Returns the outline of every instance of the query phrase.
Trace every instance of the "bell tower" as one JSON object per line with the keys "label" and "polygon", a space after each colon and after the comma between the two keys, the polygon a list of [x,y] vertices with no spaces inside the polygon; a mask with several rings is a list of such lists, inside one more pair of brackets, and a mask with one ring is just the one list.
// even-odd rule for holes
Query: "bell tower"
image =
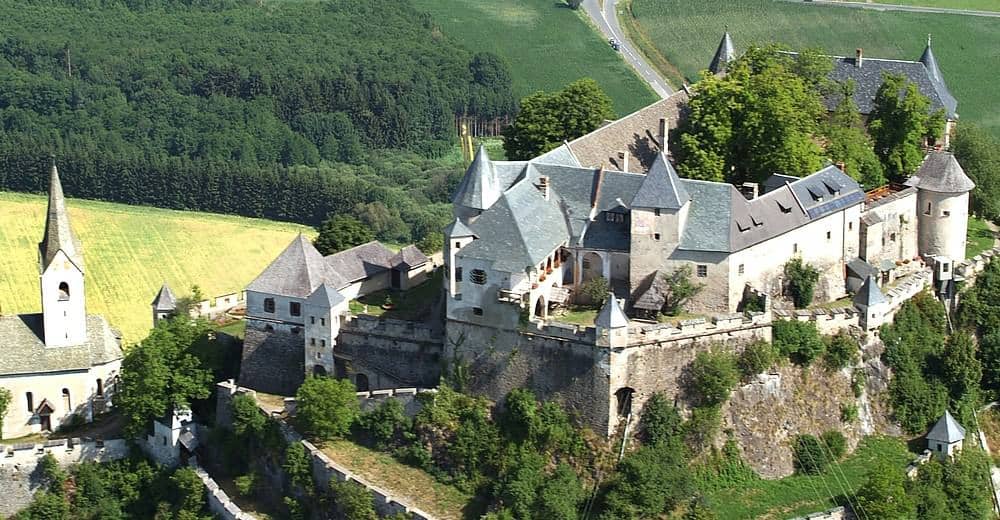
{"label": "bell tower", "polygon": [[80,242],[70,225],[61,184],[54,160],[50,172],[49,200],[44,235],[39,245],[40,283],[43,322],[44,342],[47,347],[58,347],[84,344],[87,340],[83,256]]}

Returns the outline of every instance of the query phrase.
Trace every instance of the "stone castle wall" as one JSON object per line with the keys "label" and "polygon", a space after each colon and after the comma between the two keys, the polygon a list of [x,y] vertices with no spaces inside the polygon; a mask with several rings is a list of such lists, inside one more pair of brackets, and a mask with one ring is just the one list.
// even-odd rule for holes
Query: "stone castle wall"
{"label": "stone castle wall", "polygon": [[265,331],[254,328],[248,323],[245,335],[239,380],[240,384],[263,392],[284,395],[293,395],[304,379],[304,363],[305,347],[303,335],[278,330],[272,331]]}
{"label": "stone castle wall", "polygon": [[195,472],[206,488],[207,502],[208,507],[215,517],[224,520],[257,520],[256,517],[242,511],[240,507],[231,500],[228,495],[198,463],[196,457],[192,457],[189,461],[189,465]]}
{"label": "stone castle wall", "polygon": [[419,323],[390,319],[382,319],[366,315],[350,316],[342,325],[335,349],[335,354],[338,358],[347,360],[353,373],[366,375],[371,389],[378,389],[418,386],[423,387],[433,387],[437,385],[441,372],[441,358],[443,347],[443,336],[431,327]]}

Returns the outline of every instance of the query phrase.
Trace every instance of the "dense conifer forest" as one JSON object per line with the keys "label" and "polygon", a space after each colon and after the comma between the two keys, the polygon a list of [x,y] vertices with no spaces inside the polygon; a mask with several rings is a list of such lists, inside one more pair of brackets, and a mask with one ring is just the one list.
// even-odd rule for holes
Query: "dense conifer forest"
{"label": "dense conifer forest", "polygon": [[425,185],[439,164],[425,159],[439,157],[454,147],[454,115],[488,119],[512,114],[516,107],[505,62],[491,54],[473,54],[446,41],[427,16],[413,9],[407,1],[388,0],[304,2],[19,0],[0,4],[0,190],[43,191],[49,154],[56,156],[68,195],[136,204],[240,214],[317,224],[330,213],[352,212],[357,204],[380,203],[403,215],[416,238],[440,222],[440,211],[426,207],[447,197],[447,191],[406,185],[414,175]]}

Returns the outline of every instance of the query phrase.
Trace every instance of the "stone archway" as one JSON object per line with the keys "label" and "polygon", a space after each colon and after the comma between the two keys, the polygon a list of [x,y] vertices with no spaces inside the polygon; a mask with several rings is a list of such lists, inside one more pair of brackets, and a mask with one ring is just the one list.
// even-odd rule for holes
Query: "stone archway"
{"label": "stone archway", "polygon": [[582,258],[581,267],[582,265],[581,279],[581,283],[584,283],[595,278],[601,277],[605,274],[603,272],[604,262],[603,258],[600,254],[591,251],[584,254]]}
{"label": "stone archway", "polygon": [[623,387],[615,392],[616,402],[616,412],[619,417],[627,417],[631,412],[632,400],[635,390],[629,387]]}
{"label": "stone archway", "polygon": [[313,375],[317,377],[322,377],[327,376],[327,372],[325,368],[321,365],[317,365],[319,364],[313,366]]}
{"label": "stone archway", "polygon": [[547,318],[547,307],[544,296],[540,296],[536,301],[534,308],[534,316],[538,318]]}
{"label": "stone archway", "polygon": [[370,390],[369,381],[367,375],[361,373],[355,374],[355,381],[356,391],[361,392],[366,392]]}

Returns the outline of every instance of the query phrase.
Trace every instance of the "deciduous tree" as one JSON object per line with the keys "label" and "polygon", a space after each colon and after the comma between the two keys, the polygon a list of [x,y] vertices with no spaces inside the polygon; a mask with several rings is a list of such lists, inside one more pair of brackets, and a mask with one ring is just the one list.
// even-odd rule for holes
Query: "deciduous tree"
{"label": "deciduous tree", "polygon": [[930,100],[920,92],[916,84],[908,82],[902,75],[886,75],[876,94],[869,129],[875,144],[875,152],[881,160],[887,174],[892,180],[901,181],[916,171],[924,156],[922,145],[926,138],[937,138],[943,129],[944,123],[943,113],[929,114]]}
{"label": "deciduous tree", "polygon": [[350,380],[324,377],[308,377],[300,387],[296,395],[296,418],[301,424],[305,432],[318,438],[327,440],[347,434],[360,412],[355,389]]}

